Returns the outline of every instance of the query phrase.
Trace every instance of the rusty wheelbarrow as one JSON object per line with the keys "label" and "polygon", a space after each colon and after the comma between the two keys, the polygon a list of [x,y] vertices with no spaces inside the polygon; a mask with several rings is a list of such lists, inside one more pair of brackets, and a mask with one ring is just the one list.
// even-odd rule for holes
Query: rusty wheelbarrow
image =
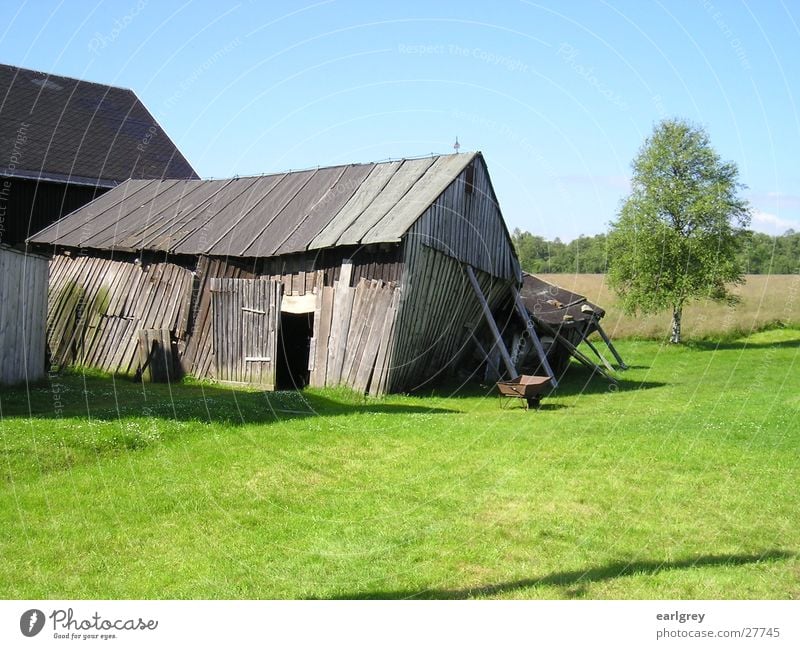
{"label": "rusty wheelbarrow", "polygon": [[550,380],[549,376],[520,375],[517,379],[497,382],[497,386],[501,394],[508,397],[513,397],[525,399],[527,409],[539,407],[541,399],[541,393],[550,387]]}

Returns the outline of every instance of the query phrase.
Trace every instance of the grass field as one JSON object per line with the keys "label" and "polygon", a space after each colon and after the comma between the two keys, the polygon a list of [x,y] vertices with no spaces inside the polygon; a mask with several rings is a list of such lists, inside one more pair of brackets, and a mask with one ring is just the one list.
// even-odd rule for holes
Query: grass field
{"label": "grass field", "polygon": [[[694,338],[746,333],[779,322],[785,324],[800,325],[800,275],[748,275],[745,284],[732,289],[742,300],[735,308],[706,300],[692,303],[685,308],[683,320],[684,336]],[[663,338],[669,335],[671,314],[666,312],[656,316],[627,316],[618,308],[616,298],[605,283],[605,275],[579,274],[552,274],[540,276],[548,281],[584,295],[608,311],[602,325],[612,337]]]}
{"label": "grass field", "polygon": [[347,392],[259,393],[194,384],[148,386],[96,376],[59,376],[40,386],[0,393],[0,598],[698,598],[800,598],[800,352],[800,329],[781,329],[719,344],[700,342],[675,348],[650,341],[621,341],[620,350],[631,367],[615,390],[573,366],[569,378],[538,412],[529,412],[478,389],[366,400]]}

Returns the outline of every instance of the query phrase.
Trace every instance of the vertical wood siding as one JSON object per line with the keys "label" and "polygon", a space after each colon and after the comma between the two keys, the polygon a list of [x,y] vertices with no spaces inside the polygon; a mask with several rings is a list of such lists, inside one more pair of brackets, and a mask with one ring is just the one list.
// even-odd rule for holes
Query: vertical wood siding
{"label": "vertical wood siding", "polygon": [[139,331],[143,329],[168,329],[177,341],[184,341],[188,325],[192,287],[192,271],[172,263],[155,263],[143,266],[130,262],[96,258],[58,256],[51,261],[51,278],[48,302],[48,338],[52,364],[59,367],[74,364],[96,367],[109,372],[134,375],[140,368],[137,350]]}
{"label": "vertical wood siding", "polygon": [[314,387],[345,385],[359,392],[379,395],[385,392],[389,374],[388,367],[394,322],[401,291],[397,285],[379,280],[369,280],[362,278],[354,288],[350,286],[346,276],[351,270],[343,271],[344,278],[336,282],[334,287],[323,287],[317,298],[314,316],[314,330],[310,358],[310,384]]}
{"label": "vertical wood siding", "polygon": [[275,280],[255,279],[227,279],[213,278],[211,282],[214,349],[216,374],[218,380],[241,383],[257,384],[271,390],[275,387],[281,302],[281,283]]}
{"label": "vertical wood siding", "polygon": [[[215,368],[210,283],[214,278],[275,280],[281,282],[284,295],[321,295],[324,287],[331,289],[338,284],[342,261],[350,255],[354,258],[348,286],[358,283],[361,279],[394,282],[399,281],[402,271],[401,246],[393,246],[386,250],[340,250],[291,255],[261,260],[229,259],[202,257],[198,260],[194,285],[189,332],[180,358],[184,372],[203,378],[217,378]],[[311,372],[312,385],[327,385],[325,377],[319,383],[317,370]],[[329,308],[320,311],[322,319],[328,318],[325,326],[330,326],[332,303]],[[327,347],[327,343],[312,341],[320,351],[311,354],[312,360]],[[315,321],[314,332],[319,330]],[[328,291],[331,300],[333,292]]]}
{"label": "vertical wood siding", "polygon": [[399,308],[391,354],[389,391],[408,391],[456,367],[471,345],[469,334],[485,328],[481,308],[464,271],[464,263],[472,266],[491,309],[495,311],[509,299],[511,286],[518,283],[521,277],[520,267],[492,189],[487,170],[481,158],[476,158],[425,212],[404,237],[404,264],[403,295]]}
{"label": "vertical wood siding", "polygon": [[0,247],[0,384],[11,384],[19,382],[40,380],[45,374],[46,342],[46,319],[48,264],[47,259],[37,256],[26,255],[10,248]]}
{"label": "vertical wood siding", "polygon": [[[470,335],[484,327],[481,305],[474,293],[460,261],[416,239],[407,241],[406,266],[408,274],[403,285],[403,298],[400,303],[391,355],[390,376],[386,391],[408,391],[457,367],[469,343]],[[496,278],[478,269],[476,276],[490,307],[494,311],[509,299],[511,281]]]}
{"label": "vertical wood siding", "polygon": [[479,270],[498,278],[521,282],[521,270],[492,188],[488,173],[481,157],[477,157],[425,212],[404,237],[406,241],[417,240]]}

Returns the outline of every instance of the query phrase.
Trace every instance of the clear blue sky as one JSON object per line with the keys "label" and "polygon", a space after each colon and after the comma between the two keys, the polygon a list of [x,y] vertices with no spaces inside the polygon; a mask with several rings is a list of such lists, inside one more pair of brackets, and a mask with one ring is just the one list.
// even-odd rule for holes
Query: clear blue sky
{"label": "clear blue sky", "polygon": [[451,151],[457,135],[463,150],[483,150],[508,225],[562,240],[605,231],[627,190],[630,162],[656,120],[668,116],[682,116],[705,126],[722,158],[736,161],[755,213],[753,228],[773,234],[800,227],[800,4],[786,0],[741,2],[732,0],[519,2],[434,1],[190,2],[127,0],[100,2],[3,1],[4,26],[0,27],[0,62],[134,89],[203,177],[221,177]]}

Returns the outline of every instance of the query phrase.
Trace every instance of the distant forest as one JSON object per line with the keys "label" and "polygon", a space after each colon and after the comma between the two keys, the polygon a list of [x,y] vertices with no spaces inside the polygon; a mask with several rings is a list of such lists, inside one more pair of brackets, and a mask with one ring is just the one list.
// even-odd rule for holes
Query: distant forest
{"label": "distant forest", "polygon": [[[511,236],[523,269],[531,273],[605,273],[607,269],[607,235],[582,236],[566,244],[559,239],[549,241],[516,228]],[[775,236],[754,232],[745,235],[745,244],[741,257],[746,274],[800,274],[800,233],[789,230],[783,235]]]}

